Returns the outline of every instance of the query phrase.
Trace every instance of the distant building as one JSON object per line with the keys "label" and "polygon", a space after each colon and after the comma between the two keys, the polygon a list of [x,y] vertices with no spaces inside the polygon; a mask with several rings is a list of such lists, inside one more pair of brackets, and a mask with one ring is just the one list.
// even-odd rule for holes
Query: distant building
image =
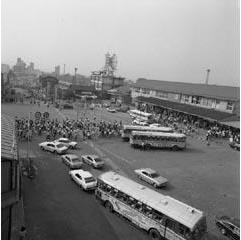
{"label": "distant building", "polygon": [[124,78],[115,76],[114,73],[116,71],[117,63],[117,58],[115,54],[114,54],[111,56],[108,52],[105,56],[105,65],[102,70],[98,71],[93,71],[91,74],[91,83],[95,88],[96,90],[101,92],[105,91],[122,86],[123,86],[124,82]]}
{"label": "distant building", "polygon": [[15,79],[11,82],[15,85],[13,86],[32,87],[36,87],[38,82],[38,77],[39,77],[41,73],[42,72],[34,68],[34,64],[32,61],[29,66],[20,58],[17,58],[17,62],[13,67],[13,72],[11,76],[11,77]]}
{"label": "distant building", "polygon": [[7,64],[1,64],[1,73],[8,73],[10,69],[10,66]]}
{"label": "distant building", "polygon": [[54,72],[57,78],[58,77],[60,76],[60,66],[58,65],[59,66],[55,66],[55,72]]}
{"label": "distant building", "polygon": [[146,105],[147,108],[152,108],[157,110],[166,109],[184,113],[213,121],[225,121],[225,119],[236,116],[235,120],[239,120],[239,108],[240,104],[239,87],[223,86],[216,85],[198,84],[179,82],[160,81],[156,80],[138,79],[136,83],[132,87],[131,94],[133,102],[139,105]]}

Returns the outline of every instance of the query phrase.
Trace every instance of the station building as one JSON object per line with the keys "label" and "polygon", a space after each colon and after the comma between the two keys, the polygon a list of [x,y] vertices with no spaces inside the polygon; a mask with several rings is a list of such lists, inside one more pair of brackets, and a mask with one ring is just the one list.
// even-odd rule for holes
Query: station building
{"label": "station building", "polygon": [[135,103],[137,107],[144,106],[148,109],[159,111],[164,109],[189,115],[202,119],[215,122],[215,121],[231,127],[239,128],[239,118],[240,98],[239,87],[224,86],[216,85],[199,84],[179,82],[162,81],[156,80],[138,79],[131,89],[131,95],[133,103]]}
{"label": "station building", "polygon": [[6,240],[14,239],[12,237],[16,235],[15,230],[16,232],[16,209],[19,202],[21,198],[21,180],[20,165],[17,148],[17,144],[15,136],[14,124],[10,117],[2,114],[1,119],[1,239]]}

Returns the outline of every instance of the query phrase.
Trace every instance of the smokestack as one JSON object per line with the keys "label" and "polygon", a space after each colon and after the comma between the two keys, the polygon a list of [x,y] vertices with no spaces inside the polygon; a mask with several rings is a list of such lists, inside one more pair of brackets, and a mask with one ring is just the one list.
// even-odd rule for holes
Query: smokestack
{"label": "smokestack", "polygon": [[208,85],[209,81],[209,75],[211,70],[209,69],[206,70],[207,72],[205,84]]}

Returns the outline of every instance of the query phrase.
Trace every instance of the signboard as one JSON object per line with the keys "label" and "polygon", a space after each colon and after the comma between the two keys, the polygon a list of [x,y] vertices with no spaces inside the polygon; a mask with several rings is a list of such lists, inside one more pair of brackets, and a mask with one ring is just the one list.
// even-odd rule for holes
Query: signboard
{"label": "signboard", "polygon": [[49,113],[48,112],[44,112],[43,117],[45,118],[49,118]]}
{"label": "signboard", "polygon": [[36,120],[37,119],[41,118],[41,113],[40,112],[36,112],[35,115]]}

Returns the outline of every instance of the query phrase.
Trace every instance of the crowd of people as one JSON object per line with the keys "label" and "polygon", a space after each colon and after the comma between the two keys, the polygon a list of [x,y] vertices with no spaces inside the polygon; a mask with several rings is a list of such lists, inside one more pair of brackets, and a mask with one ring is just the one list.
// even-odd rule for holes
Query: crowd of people
{"label": "crowd of people", "polygon": [[[219,123],[206,120],[187,114],[165,109],[159,109],[154,115],[155,120],[159,123],[164,126],[171,127],[177,131],[189,135],[195,134],[200,136],[200,129],[204,130],[206,140],[209,141],[212,139],[230,139],[236,143],[240,143],[240,133],[239,129],[234,128],[219,124]],[[144,110],[141,107],[140,110]]]}
{"label": "crowd of people", "polygon": [[67,119],[62,121],[62,122],[57,119],[47,119],[43,118],[31,120],[24,118],[18,119],[16,116],[15,121],[16,130],[19,140],[31,140],[34,134],[40,136],[45,134],[46,140],[54,140],[61,137],[70,139],[74,140],[78,140],[95,139],[99,137],[107,137],[116,136],[120,135],[120,132],[122,128],[122,122],[117,122],[116,120],[112,122],[103,121],[103,120],[91,119],[87,117],[82,117],[77,120],[73,120]]}

